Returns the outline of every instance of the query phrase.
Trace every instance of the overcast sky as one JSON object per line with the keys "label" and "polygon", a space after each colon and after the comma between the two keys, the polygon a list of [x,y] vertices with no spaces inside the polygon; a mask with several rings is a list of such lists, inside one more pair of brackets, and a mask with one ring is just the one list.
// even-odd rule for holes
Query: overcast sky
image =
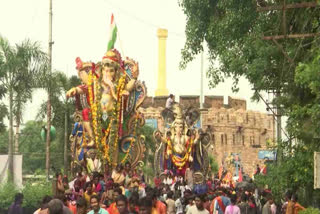
{"label": "overcast sky", "polygon": [[[94,62],[100,61],[106,50],[108,40],[111,12],[114,14],[120,37],[118,36],[116,46],[124,55],[132,58],[139,62],[140,68],[140,74],[139,79],[145,81],[148,89],[148,95],[153,97],[156,88],[158,49],[158,43],[156,32],[159,27],[168,29],[167,50],[167,87],[170,93],[177,95],[200,95],[200,55],[184,71],[180,71],[178,67],[181,58],[180,53],[185,41],[184,31],[186,22],[186,18],[176,0],[53,0],[53,70],[63,71],[69,76],[76,74],[75,65],[75,59],[78,55],[84,60],[90,60]],[[32,41],[39,41],[46,52],[48,48],[49,10],[49,0],[0,0],[0,34],[8,39],[12,45],[29,37]],[[224,95],[226,101],[228,96],[232,96],[247,99],[248,109],[265,112],[266,106],[262,103],[253,103],[249,101],[252,93],[250,84],[242,78],[240,82],[240,91],[235,95],[231,90],[231,81],[227,80],[214,89],[209,89],[207,78],[204,83],[204,95]],[[25,116],[25,121],[34,119],[39,107],[39,103],[43,102],[46,98],[45,92],[38,91],[34,93],[33,102],[28,104],[28,112]],[[205,59],[204,68],[208,67]]]}

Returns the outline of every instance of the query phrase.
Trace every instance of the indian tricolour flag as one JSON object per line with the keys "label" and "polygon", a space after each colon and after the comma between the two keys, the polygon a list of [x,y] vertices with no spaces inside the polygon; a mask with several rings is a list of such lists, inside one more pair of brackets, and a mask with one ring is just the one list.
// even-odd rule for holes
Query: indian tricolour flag
{"label": "indian tricolour flag", "polygon": [[114,45],[116,41],[117,35],[117,27],[114,21],[114,16],[112,13],[111,17],[110,30],[110,35],[108,44],[107,51],[114,48]]}

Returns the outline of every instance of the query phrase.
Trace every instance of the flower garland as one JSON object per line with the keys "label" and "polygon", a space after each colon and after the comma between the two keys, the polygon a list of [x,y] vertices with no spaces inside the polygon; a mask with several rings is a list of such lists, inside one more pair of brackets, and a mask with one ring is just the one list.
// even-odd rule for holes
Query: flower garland
{"label": "flower garland", "polygon": [[103,144],[101,141],[101,129],[102,131],[101,122],[101,108],[100,104],[101,96],[100,87],[101,85],[99,79],[96,75],[93,76],[95,85],[94,90],[94,99],[95,97],[94,105],[94,109],[95,115],[94,113],[93,120],[94,122],[96,127],[95,132],[97,147],[99,151],[99,156],[100,154],[100,157],[103,152]]}
{"label": "flower garland", "polygon": [[[117,101],[116,105],[113,109],[113,112],[111,116],[110,124],[109,137],[108,142],[113,142],[113,145],[109,144],[106,153],[107,151],[108,155],[105,154],[106,159],[107,158],[109,157],[109,162],[113,161],[113,165],[117,165],[117,160],[112,160],[113,158],[117,158],[118,147],[119,135],[119,131],[122,127],[121,120],[121,111],[122,95],[125,85],[125,76],[123,76],[119,79],[117,87],[116,85],[117,97]],[[108,154],[112,154],[113,152],[114,156],[111,160]]]}
{"label": "flower garland", "polygon": [[[92,71],[90,71],[88,77],[88,89],[89,101],[89,105],[91,109],[92,113],[93,111],[92,105],[93,103],[92,88],[93,82],[93,78]],[[95,131],[95,126],[93,123],[93,128]],[[92,139],[90,140],[94,140],[96,139]],[[82,129],[85,130],[85,128]],[[86,143],[85,146],[87,145]]]}
{"label": "flower garland", "polygon": [[[192,137],[190,143],[191,144],[187,143],[187,151],[183,158],[181,158],[175,155],[172,155],[172,158],[171,158],[175,166],[176,166],[180,169],[182,169],[182,168],[186,163],[189,159],[191,153],[193,142]],[[173,148],[172,147],[171,141],[169,138],[168,143],[169,149]]]}
{"label": "flower garland", "polygon": [[88,81],[88,91],[90,103],[91,113],[92,123],[94,135],[94,139],[96,147],[99,148],[100,135],[98,127],[98,106],[97,99],[94,100],[94,94],[96,94],[95,92],[99,90],[97,82],[97,77],[94,75],[93,75],[92,71],[89,72]]}
{"label": "flower garland", "polygon": [[101,115],[100,111],[101,112],[99,103],[100,97],[100,93],[99,95],[100,89],[100,84],[99,84],[97,76],[94,74],[92,70],[89,72],[88,79],[88,87],[89,103],[91,111],[92,127],[93,127],[94,141],[98,152],[98,156],[102,157],[101,156],[102,152],[101,135],[101,119],[100,121]]}
{"label": "flower garland", "polygon": [[117,108],[118,130],[118,137],[122,135],[122,116],[123,104],[122,95],[124,90],[125,84],[125,76],[123,75],[119,80],[119,84],[117,90]]}
{"label": "flower garland", "polygon": [[[95,144],[98,149],[99,147],[99,135],[98,131],[97,116],[97,103],[93,101],[94,93],[94,92],[91,85],[89,85],[89,92],[91,107],[92,119],[92,123],[95,139]],[[93,74],[92,76],[92,72],[90,70],[89,77],[91,76],[90,80],[91,79],[93,79],[93,82],[96,83],[96,78]],[[97,84],[94,84],[94,91],[95,89]]]}
{"label": "flower garland", "polygon": [[106,142],[108,137],[110,133],[111,126],[112,120],[109,123],[108,127],[105,131],[105,134],[102,140],[102,142],[105,142],[104,149],[104,158],[110,163],[111,163],[111,159],[109,155],[109,147],[107,143]]}
{"label": "flower garland", "polygon": [[89,106],[91,106],[93,102],[92,90],[93,78],[92,71],[90,71],[88,77],[88,86],[89,102]]}

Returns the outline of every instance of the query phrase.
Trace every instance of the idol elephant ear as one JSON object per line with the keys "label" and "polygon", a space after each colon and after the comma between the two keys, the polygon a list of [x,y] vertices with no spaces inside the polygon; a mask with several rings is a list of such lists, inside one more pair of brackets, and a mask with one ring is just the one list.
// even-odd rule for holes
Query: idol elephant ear
{"label": "idol elephant ear", "polygon": [[210,134],[205,132],[206,133],[202,133],[200,134],[200,138],[202,145],[204,145],[206,147],[210,146],[211,138]]}
{"label": "idol elephant ear", "polygon": [[162,113],[160,113],[162,117],[166,124],[170,124],[175,120],[176,114],[174,113],[170,110],[166,108],[165,109],[160,112]]}
{"label": "idol elephant ear", "polygon": [[82,59],[81,61],[80,57],[77,57],[75,61],[76,61],[76,69],[79,70],[82,68],[83,64]]}
{"label": "idol elephant ear", "polygon": [[94,72],[96,69],[95,63],[92,62],[91,65],[92,63],[92,71]]}
{"label": "idol elephant ear", "polygon": [[186,120],[187,125],[190,127],[194,126],[198,121],[200,118],[200,114],[199,110],[195,107],[189,107],[184,113],[184,117]]}
{"label": "idol elephant ear", "polygon": [[99,78],[99,74],[96,72],[99,68],[99,65],[96,65],[96,64],[92,62],[92,64],[91,62],[92,66],[91,69],[93,74],[98,78]]}

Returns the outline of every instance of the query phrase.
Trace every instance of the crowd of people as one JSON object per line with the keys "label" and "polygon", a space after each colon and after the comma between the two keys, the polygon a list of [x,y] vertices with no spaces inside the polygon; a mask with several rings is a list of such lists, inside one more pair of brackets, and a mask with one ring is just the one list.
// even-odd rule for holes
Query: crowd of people
{"label": "crowd of people", "polygon": [[[126,163],[125,166],[119,165],[112,171],[108,165],[105,166],[104,173],[93,172],[92,174],[87,174],[79,172],[75,178],[70,182],[61,173],[57,173],[54,188],[54,196],[45,196],[42,201],[40,207],[33,214],[37,214],[115,214],[197,214],[274,214],[278,213],[289,214],[295,214],[304,209],[298,202],[295,194],[287,193],[284,203],[276,205],[270,191],[260,191],[256,189],[237,188],[232,185],[226,185],[220,180],[216,178],[210,178],[205,182],[201,184],[193,182],[192,169],[188,168],[184,177],[180,176],[175,176],[173,172],[169,171],[164,172],[161,176],[155,177],[152,185],[145,184],[143,172],[132,167],[130,163]],[[20,193],[17,194],[15,202],[9,207],[9,214],[22,214],[21,204],[24,196]]]}

